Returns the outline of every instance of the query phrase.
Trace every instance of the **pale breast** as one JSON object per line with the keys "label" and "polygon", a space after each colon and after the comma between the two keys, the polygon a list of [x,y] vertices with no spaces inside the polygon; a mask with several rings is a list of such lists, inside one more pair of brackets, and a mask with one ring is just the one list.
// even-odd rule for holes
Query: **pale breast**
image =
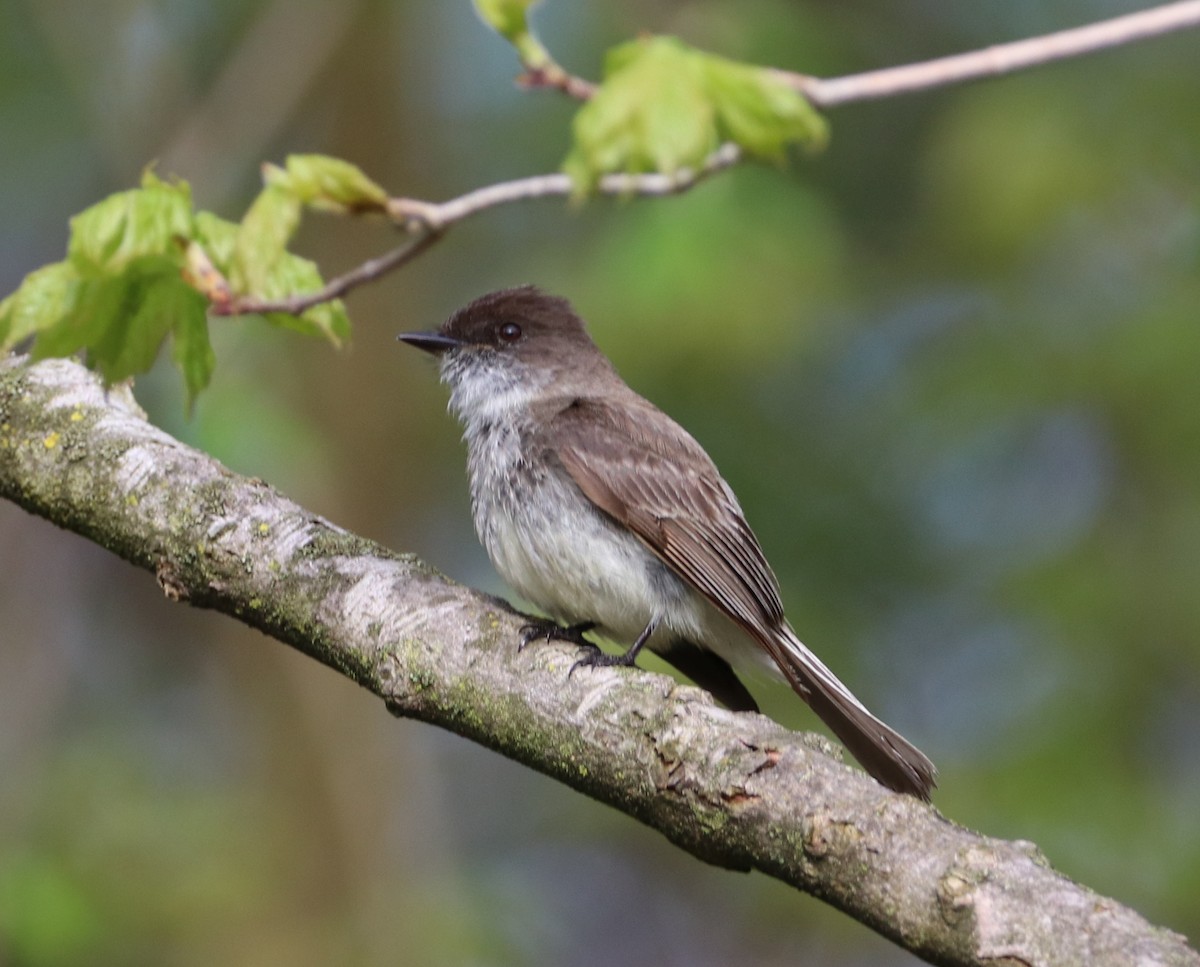
{"label": "pale breast", "polygon": [[617,527],[588,501],[561,468],[531,465],[522,446],[522,426],[512,420],[492,423],[481,422],[467,431],[473,515],[477,533],[498,572],[522,597],[562,622],[593,621],[617,641],[632,641],[653,616],[661,616],[666,604],[672,612],[693,593],[633,536]]}

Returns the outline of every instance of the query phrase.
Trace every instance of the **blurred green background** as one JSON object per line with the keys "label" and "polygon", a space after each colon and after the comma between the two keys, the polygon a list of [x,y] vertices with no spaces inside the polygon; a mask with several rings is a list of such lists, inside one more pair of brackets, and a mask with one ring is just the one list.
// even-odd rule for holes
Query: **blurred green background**
{"label": "blurred green background", "polygon": [[[216,321],[217,376],[187,422],[176,375],[165,367],[138,382],[138,397],[159,424],[346,527],[425,558],[457,579],[502,592],[470,528],[461,443],[430,365],[393,343],[397,331],[430,326],[489,288],[530,281],[572,298],[628,381],[692,429],[730,479],[777,570],[793,624],[869,705],[939,762],[938,806],[953,820],[997,836],[1034,839],[1059,869],[1196,939],[1200,931],[1200,65],[1194,32],[986,83],[836,110],[830,150],[783,171],[747,166],[679,198],[656,202],[530,203],[480,215],[403,272],[349,297],[355,344],[345,354],[249,320]],[[0,517],[0,965],[390,964],[511,965],[907,964],[915,961],[844,917],[765,878],[711,871],[628,819],[446,733],[399,720],[338,676],[225,618],[166,603],[151,577],[5,503]],[[135,184],[146,162],[192,181],[198,205],[236,219],[257,188],[259,162],[311,150],[349,158],[395,193],[439,200],[494,181],[555,169],[566,150],[571,103],[513,89],[513,55],[475,19],[468,1],[5,0],[0,14],[0,293],[64,252],[67,218],[103,195]],[[595,78],[604,49],[641,31],[670,32],[722,54],[825,76],[981,47],[1137,9],[1117,0],[865,2],[548,0],[536,23],[563,64]],[[311,216],[297,245],[332,275],[395,243],[381,224]],[[815,720],[789,692],[764,689],[763,705],[788,726],[814,728]]]}

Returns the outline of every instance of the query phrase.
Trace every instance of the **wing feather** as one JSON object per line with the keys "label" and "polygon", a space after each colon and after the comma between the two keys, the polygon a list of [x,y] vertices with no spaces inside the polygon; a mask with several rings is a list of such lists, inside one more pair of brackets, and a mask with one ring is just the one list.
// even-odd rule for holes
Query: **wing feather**
{"label": "wing feather", "polygon": [[933,763],[895,731],[872,715],[813,653],[799,641],[784,620],[778,584],[730,489],[699,445],[674,422],[637,396],[620,409],[595,401],[576,400],[550,419],[543,442],[550,456],[556,457],[585,496],[598,508],[634,533],[647,547],[764,647],[797,691],[876,778],[889,787],[927,799],[937,777]]}
{"label": "wing feather", "polygon": [[658,410],[633,411],[578,399],[551,419],[545,443],[586,497],[598,508],[631,530],[648,548],[740,626],[765,643],[784,620],[778,584],[731,491],[701,447],[685,431]]}

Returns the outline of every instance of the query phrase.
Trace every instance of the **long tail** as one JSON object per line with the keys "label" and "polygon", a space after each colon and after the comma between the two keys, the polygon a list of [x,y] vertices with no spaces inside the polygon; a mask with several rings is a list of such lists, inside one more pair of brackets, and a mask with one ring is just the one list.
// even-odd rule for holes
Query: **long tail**
{"label": "long tail", "polygon": [[776,642],[784,660],[773,654],[790,683],[868,772],[882,784],[894,790],[928,800],[936,781],[937,770],[932,761],[894,730],[870,713],[825,665],[785,625],[780,629]]}

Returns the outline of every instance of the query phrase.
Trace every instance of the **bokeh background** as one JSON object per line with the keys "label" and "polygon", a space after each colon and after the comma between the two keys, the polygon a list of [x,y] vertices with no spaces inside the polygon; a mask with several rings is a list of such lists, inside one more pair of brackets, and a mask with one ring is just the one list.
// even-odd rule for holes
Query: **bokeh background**
{"label": "bokeh background", "polygon": [[[793,624],[874,709],[934,757],[943,772],[937,804],[953,820],[997,836],[1034,839],[1061,870],[1196,939],[1200,931],[1200,38],[1193,32],[1004,79],[836,110],[829,151],[783,170],[746,166],[676,200],[527,204],[479,215],[403,272],[349,297],[355,344],[344,354],[248,319],[215,322],[216,378],[190,420],[169,368],[139,380],[138,397],[159,424],[336,521],[484,589],[503,590],[471,533],[461,445],[431,366],[393,343],[397,331],[435,326],[450,310],[492,287],[531,281],[572,297],[627,380],[694,431],[733,483],[778,573]],[[400,964],[509,965],[911,964],[915,961],[841,915],[764,878],[710,870],[631,821],[449,734],[398,720],[339,676],[225,618],[166,603],[150,576],[8,504],[0,505],[0,965]],[[394,193],[439,200],[490,182],[554,169],[566,151],[572,105],[552,94],[515,91],[513,55],[475,19],[468,1],[5,0],[0,6],[0,293],[64,251],[67,217],[108,193],[134,185],[145,163],[192,182],[199,206],[237,218],[258,187],[258,163],[301,150],[352,159]],[[595,78],[605,48],[645,28],[732,56],[828,76],[923,59],[1116,15],[1140,5],[1116,0],[855,2],[772,0],[547,0],[536,23],[563,64]],[[311,216],[297,244],[332,276],[395,243],[383,224]],[[764,707],[790,727],[813,728],[816,721],[790,693],[763,688]]]}

